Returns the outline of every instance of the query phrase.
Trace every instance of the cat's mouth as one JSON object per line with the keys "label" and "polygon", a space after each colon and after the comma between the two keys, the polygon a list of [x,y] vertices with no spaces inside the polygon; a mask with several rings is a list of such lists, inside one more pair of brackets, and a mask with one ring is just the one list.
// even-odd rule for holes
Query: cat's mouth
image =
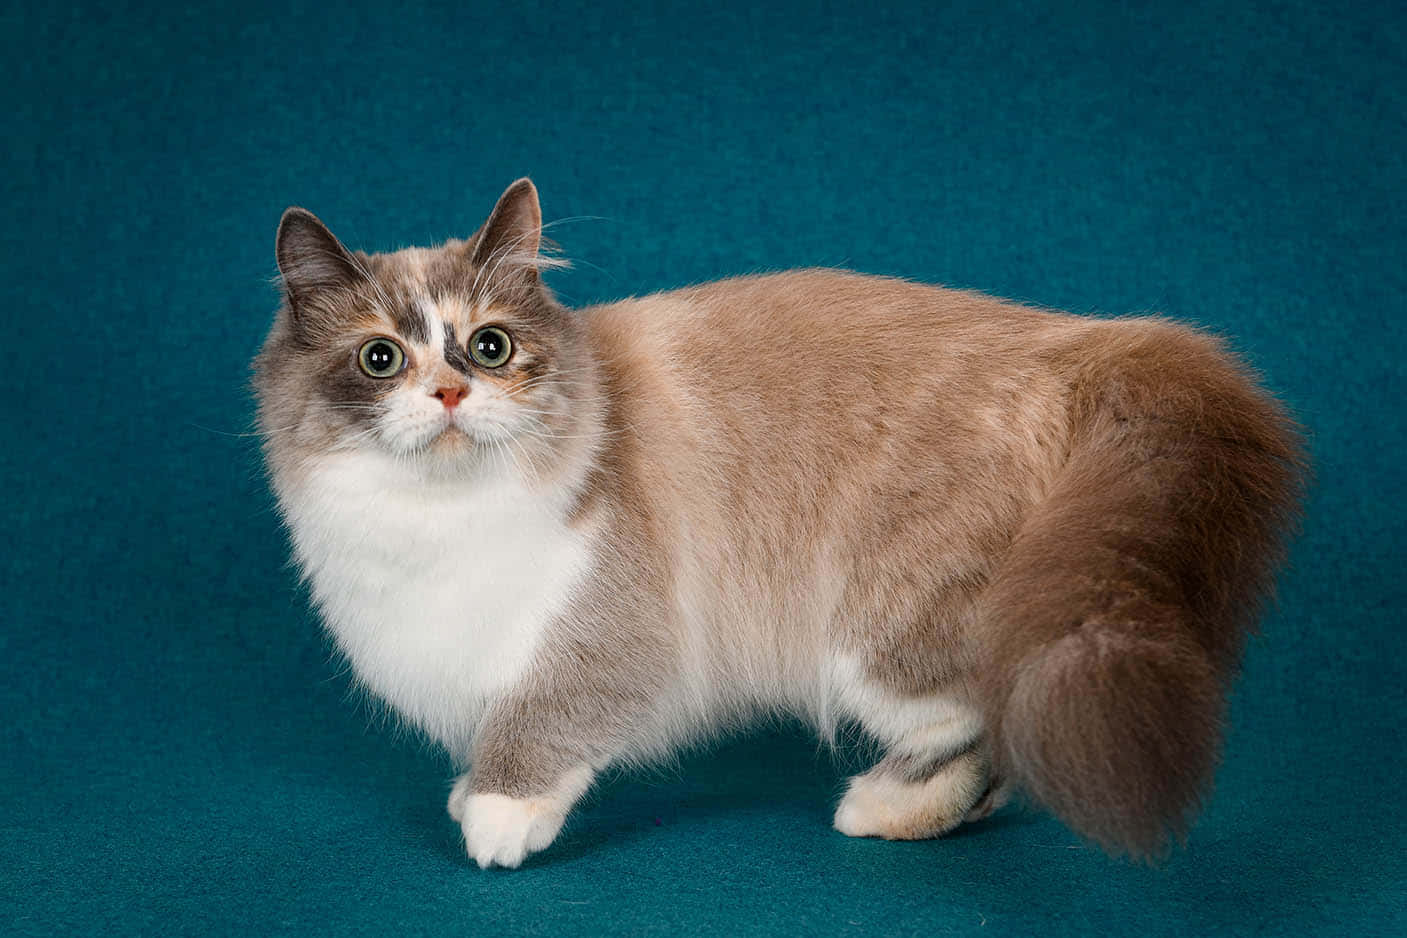
{"label": "cat's mouth", "polygon": [[480,426],[477,422],[451,418],[426,426],[422,426],[414,437],[395,441],[408,450],[443,457],[452,456],[456,458],[466,455],[472,450],[494,445],[495,435],[493,426]]}
{"label": "cat's mouth", "polygon": [[461,446],[472,442],[471,434],[456,423],[450,422],[431,440],[431,447]]}

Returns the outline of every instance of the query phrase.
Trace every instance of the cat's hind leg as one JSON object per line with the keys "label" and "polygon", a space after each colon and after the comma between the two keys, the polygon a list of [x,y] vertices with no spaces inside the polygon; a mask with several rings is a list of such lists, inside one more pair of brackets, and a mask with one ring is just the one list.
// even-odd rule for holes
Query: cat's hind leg
{"label": "cat's hind leg", "polygon": [[834,827],[849,836],[907,840],[932,838],[945,834],[967,820],[975,819],[996,808],[1001,792],[992,786],[987,760],[980,747],[975,745],[955,753],[926,758],[892,752],[870,771],[852,778],[835,814]]}
{"label": "cat's hind leg", "polygon": [[967,820],[977,820],[1005,802],[1006,791],[992,776],[980,716],[957,695],[906,695],[862,675],[861,669],[842,661],[841,707],[885,746],[885,757],[869,771],[852,778],[835,814],[834,827],[846,835],[901,839],[925,839],[943,835]]}

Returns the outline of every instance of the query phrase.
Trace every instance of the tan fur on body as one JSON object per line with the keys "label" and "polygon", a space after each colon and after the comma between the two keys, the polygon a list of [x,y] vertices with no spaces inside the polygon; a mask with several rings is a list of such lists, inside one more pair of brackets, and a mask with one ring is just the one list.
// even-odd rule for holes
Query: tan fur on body
{"label": "tan fur on body", "polygon": [[[1078,830],[1112,849],[1148,856],[1185,829],[1215,767],[1225,692],[1298,502],[1298,436],[1285,414],[1217,340],[1161,319],[1100,320],[1038,310],[971,293],[822,269],[747,277],[572,312],[559,307],[537,278],[537,193],[518,182],[475,238],[436,251],[339,258],[340,245],[298,216],[281,229],[280,259],[290,297],[257,365],[261,412],[273,478],[314,592],[339,639],[333,599],[319,594],[319,512],[299,506],[316,501],[320,466],[351,451],[396,445],[379,408],[422,376],[426,387],[457,379],[406,309],[424,301],[458,342],[487,322],[522,331],[513,371],[464,370],[470,401],[534,411],[536,421],[505,432],[523,492],[561,513],[561,543],[582,544],[583,573],[564,565],[562,594],[509,680],[461,718],[410,715],[472,766],[450,803],[480,864],[515,865],[557,827],[512,834],[513,813],[488,796],[514,798],[523,817],[563,817],[597,771],[614,762],[657,756],[701,733],[761,711],[797,711],[824,728],[858,721],[890,754],[854,784],[836,818],[845,833],[901,838],[937,836],[1022,788]],[[397,452],[409,487],[473,487],[503,446],[453,429],[422,447]],[[376,333],[398,338],[416,358],[397,389],[349,374],[349,350]],[[374,690],[379,659],[348,654]],[[380,692],[394,703],[405,676],[397,673]],[[398,621],[371,624],[393,639]]]}

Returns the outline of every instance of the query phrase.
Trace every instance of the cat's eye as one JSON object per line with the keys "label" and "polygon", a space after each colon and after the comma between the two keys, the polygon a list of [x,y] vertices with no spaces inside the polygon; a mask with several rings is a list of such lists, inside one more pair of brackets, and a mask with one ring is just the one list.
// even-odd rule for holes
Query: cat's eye
{"label": "cat's eye", "polygon": [[471,356],[476,363],[487,368],[497,368],[506,363],[512,354],[512,343],[508,334],[501,328],[494,326],[487,326],[476,331],[469,340],[468,347]]}
{"label": "cat's eye", "polygon": [[372,378],[389,378],[399,373],[405,361],[404,352],[395,342],[385,338],[375,338],[362,345],[358,354],[358,362],[363,372]]}

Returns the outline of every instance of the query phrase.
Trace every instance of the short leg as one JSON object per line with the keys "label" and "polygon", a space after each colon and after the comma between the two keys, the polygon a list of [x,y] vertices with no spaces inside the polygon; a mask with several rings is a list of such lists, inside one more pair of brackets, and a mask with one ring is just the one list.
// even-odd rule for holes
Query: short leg
{"label": "short leg", "polygon": [[[651,636],[652,642],[631,641],[624,615],[613,622],[574,630],[555,653],[545,657],[528,681],[494,705],[485,716],[470,754],[471,772],[457,780],[448,800],[448,810],[463,832],[467,854],[481,867],[518,867],[530,853],[545,849],[557,837],[569,812],[591,785],[596,773],[622,755],[668,741],[647,739],[660,696],[668,686],[673,665],[667,641]],[[652,657],[631,656],[630,649],[644,646]]]}
{"label": "short leg", "polygon": [[549,790],[525,797],[516,797],[500,793],[473,791],[472,775],[463,776],[456,784],[449,806],[451,816],[460,823],[468,854],[482,868],[493,866],[517,868],[529,854],[545,849],[557,836],[569,811],[590,786],[594,774],[588,766],[580,765],[562,776]]}
{"label": "short leg", "polygon": [[468,855],[482,868],[494,867],[517,868],[529,854],[545,849],[557,837],[569,812],[590,786],[596,774],[594,766],[603,767],[620,748],[621,729],[632,724],[632,711],[604,705],[613,698],[597,696],[598,707],[563,709],[557,696],[529,690],[500,703],[487,717],[472,753],[472,770],[456,780],[446,805],[451,816],[460,826]]}
{"label": "short leg", "polygon": [[850,836],[910,840],[937,837],[950,831],[962,823],[989,793],[989,773],[986,758],[978,747],[970,747],[952,756],[926,760],[907,755],[887,757],[867,773],[854,777],[835,814],[834,828]]}
{"label": "short leg", "polygon": [[655,580],[654,557],[623,557],[638,564],[615,567],[613,576],[596,576],[549,631],[532,669],[515,688],[489,706],[469,751],[470,772],[456,781],[448,800],[448,811],[463,833],[467,854],[481,867],[518,867],[529,854],[545,849],[556,839],[568,814],[594,781],[595,774],[620,757],[669,747],[668,730],[654,716],[665,694],[676,684],[680,658],[677,640],[668,627],[671,611],[660,598],[669,593]]}
{"label": "short leg", "polygon": [[886,747],[886,756],[870,771],[853,778],[835,813],[834,827],[847,835],[900,839],[924,839],[943,835],[966,820],[975,820],[1004,803],[1006,790],[992,777],[981,717],[958,687],[941,693],[906,693],[895,688],[892,673],[876,672],[848,658],[837,658],[843,709]]}

